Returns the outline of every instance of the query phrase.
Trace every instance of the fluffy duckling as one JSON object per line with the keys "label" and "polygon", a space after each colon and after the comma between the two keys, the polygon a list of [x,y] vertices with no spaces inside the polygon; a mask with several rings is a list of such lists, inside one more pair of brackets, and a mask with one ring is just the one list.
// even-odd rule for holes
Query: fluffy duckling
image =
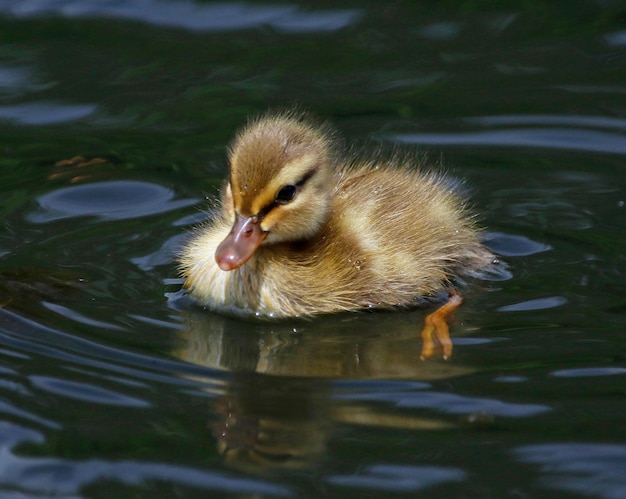
{"label": "fluffy duckling", "polygon": [[[479,242],[479,233],[453,182],[440,174],[416,170],[410,161],[396,158],[384,163],[377,159],[344,161],[336,155],[332,131],[293,113],[266,115],[252,122],[237,135],[230,149],[230,175],[223,191],[220,215],[196,232],[182,252],[180,260],[186,288],[201,304],[218,311],[244,312],[275,317],[291,317],[371,308],[384,309],[415,306],[428,297],[450,289],[452,278],[479,274],[493,263],[495,257]],[[445,343],[447,332],[444,317],[462,302],[454,292],[444,311],[427,317],[427,326]]]}

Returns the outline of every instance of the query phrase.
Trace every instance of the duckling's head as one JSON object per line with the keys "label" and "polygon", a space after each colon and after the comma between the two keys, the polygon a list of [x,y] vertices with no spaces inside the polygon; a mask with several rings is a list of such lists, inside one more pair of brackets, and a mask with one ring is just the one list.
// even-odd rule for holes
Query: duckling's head
{"label": "duckling's head", "polygon": [[271,244],[309,239],[318,232],[328,218],[333,190],[331,164],[331,142],[329,134],[323,127],[313,125],[297,115],[284,114],[263,117],[251,123],[238,134],[230,148],[230,176],[226,191],[224,202],[231,218],[235,220],[231,232],[216,249],[215,259],[222,270],[232,270],[246,264],[261,244]]}

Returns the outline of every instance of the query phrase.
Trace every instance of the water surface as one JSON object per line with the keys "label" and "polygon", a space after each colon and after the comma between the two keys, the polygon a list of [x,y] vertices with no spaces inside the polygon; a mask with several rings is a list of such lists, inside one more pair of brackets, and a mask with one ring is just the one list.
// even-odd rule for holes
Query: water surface
{"label": "water surface", "polygon": [[[623,497],[626,493],[626,397],[626,304],[622,282],[625,267],[626,39],[624,2],[514,2],[415,3],[311,2],[87,1],[0,1],[0,211],[0,373],[0,491],[8,497],[181,497],[230,496],[281,497],[412,497],[421,492],[437,497]],[[465,303],[452,322],[453,358],[420,360],[419,328],[427,311],[348,314],[303,321],[262,322],[225,317],[197,308],[181,295],[174,254],[194,226],[207,218],[226,173],[225,153],[229,138],[253,114],[297,104],[330,121],[355,148],[400,149],[463,178],[486,232],[486,243],[507,262],[508,274],[466,284]]]}

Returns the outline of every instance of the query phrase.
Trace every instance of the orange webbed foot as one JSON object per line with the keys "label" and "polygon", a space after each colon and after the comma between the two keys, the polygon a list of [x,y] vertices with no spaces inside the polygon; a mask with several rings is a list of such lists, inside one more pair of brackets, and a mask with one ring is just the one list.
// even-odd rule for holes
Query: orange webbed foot
{"label": "orange webbed foot", "polygon": [[421,353],[421,359],[424,360],[432,356],[435,352],[437,343],[440,345],[445,361],[451,357],[453,346],[449,333],[449,327],[447,323],[448,317],[463,303],[463,299],[454,289],[450,294],[448,301],[424,318],[424,326],[421,333],[423,343]]}

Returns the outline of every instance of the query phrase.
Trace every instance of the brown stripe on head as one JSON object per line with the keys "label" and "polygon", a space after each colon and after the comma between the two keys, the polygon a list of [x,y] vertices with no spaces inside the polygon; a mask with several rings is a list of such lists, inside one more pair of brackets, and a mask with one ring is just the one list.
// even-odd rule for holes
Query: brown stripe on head
{"label": "brown stripe on head", "polygon": [[241,215],[250,216],[260,213],[274,201],[277,192],[284,185],[298,182],[310,171],[329,162],[329,142],[323,129],[305,122],[301,117],[284,114],[262,117],[250,124],[238,134],[230,149],[230,180],[235,208]]}

